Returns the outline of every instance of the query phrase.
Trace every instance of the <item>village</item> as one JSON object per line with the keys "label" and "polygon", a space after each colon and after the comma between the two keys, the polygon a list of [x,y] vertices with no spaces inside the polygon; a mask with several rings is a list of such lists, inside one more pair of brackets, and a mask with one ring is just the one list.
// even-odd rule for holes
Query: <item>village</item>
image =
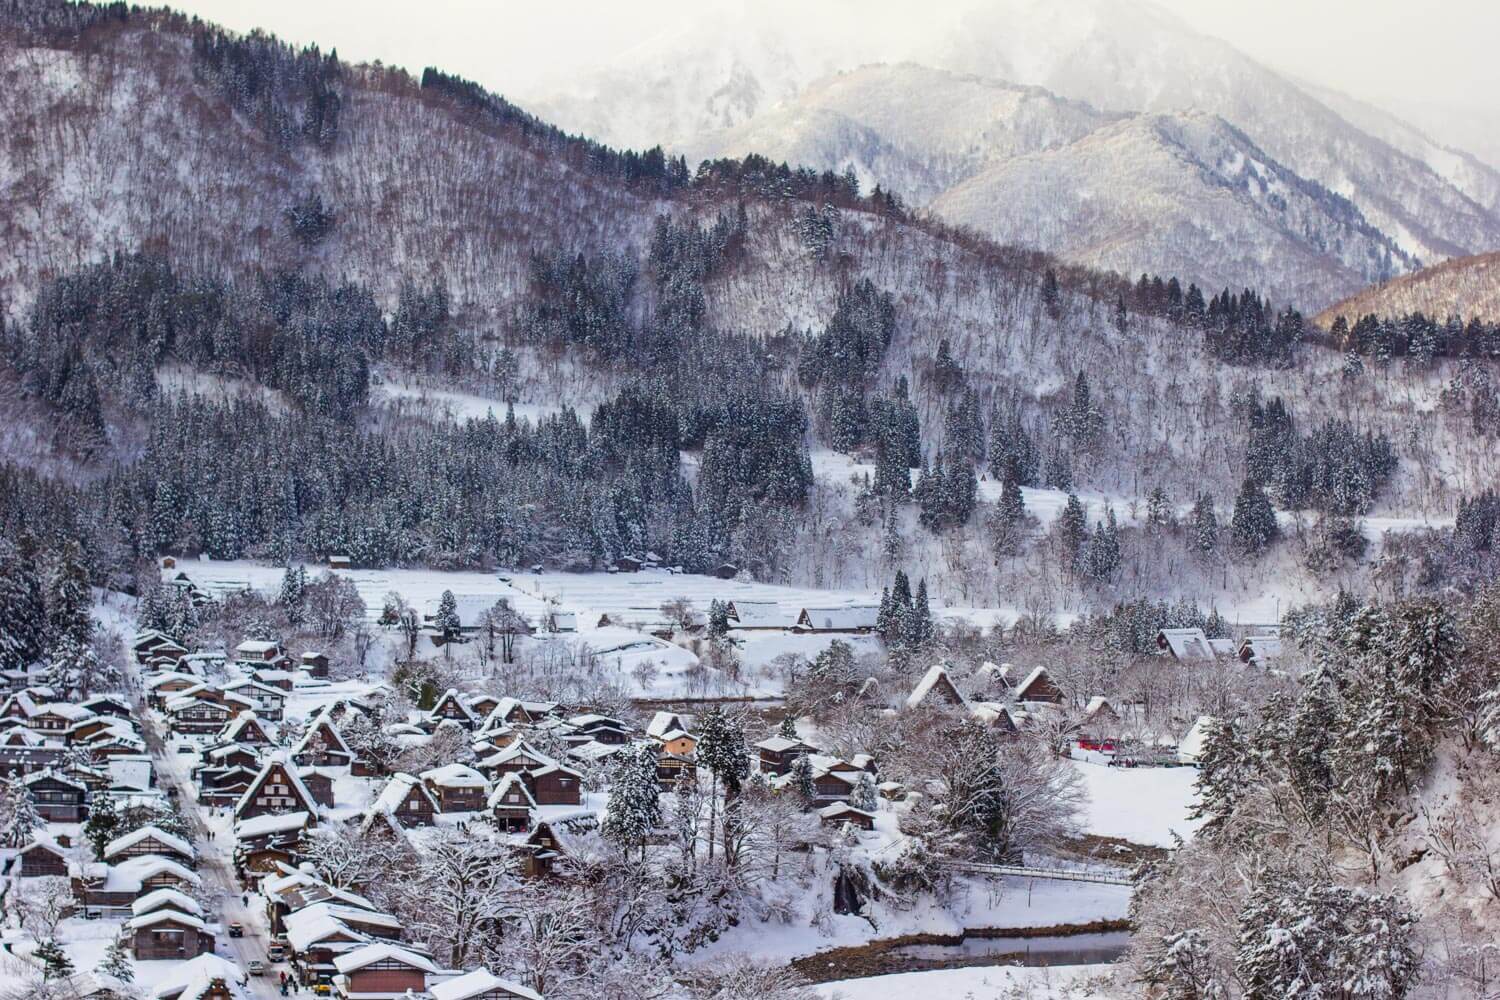
{"label": "village", "polygon": [[[457,967],[363,891],[383,872],[348,868],[377,862],[391,846],[413,854],[451,849],[450,837],[480,842],[517,883],[577,880],[605,834],[618,838],[623,795],[645,811],[644,827],[623,837],[644,851],[670,843],[667,818],[707,785],[734,782],[794,804],[787,851],[830,858],[852,851],[877,861],[903,852],[905,816],[937,789],[890,776],[875,746],[852,748],[846,735],[823,740],[814,720],[789,716],[775,701],[638,700],[614,707],[557,701],[503,686],[493,671],[413,699],[388,675],[353,676],[307,638],[244,638],[229,649],[194,649],[160,629],[145,628],[126,638],[128,674],[124,690],[67,703],[23,672],[4,678],[11,689],[0,706],[0,772],[27,797],[7,835],[5,951],[68,977],[78,997],[225,1000],[310,993],[354,1000],[537,1000],[542,991],[480,965]],[[1091,692],[1064,692],[1045,665],[1025,670],[988,662],[961,679],[939,662],[896,699],[880,696],[871,677],[851,697],[928,730],[966,720],[1003,742],[1046,734],[1071,767],[1092,768],[1091,790],[1121,766],[1173,768],[1195,764],[1210,717],[1172,738],[1127,739],[1132,708]],[[522,613],[507,621],[508,639],[622,628],[682,652],[702,647],[715,616],[729,637],[814,637],[820,649],[869,640],[881,609],[875,604],[804,605],[728,597],[702,616],[679,604],[648,620],[546,604],[537,626]],[[422,654],[440,661],[463,654],[496,621],[485,600],[444,595],[419,611]],[[1261,668],[1281,654],[1280,639],[1270,632],[1232,642],[1208,639],[1201,629],[1163,629],[1157,638],[1160,657],[1185,669],[1211,662]],[[212,611],[218,599],[167,559],[163,590],[182,606]],[[1018,853],[1003,866],[978,866],[965,878],[1046,877],[1059,859]],[[1123,925],[1129,888],[1125,868],[1065,862],[1121,889],[1105,918]],[[704,832],[694,825],[687,852],[713,851],[713,814]],[[861,893],[838,890],[835,913],[860,914]],[[1186,799],[1168,807],[1176,828],[1190,835]],[[725,706],[738,710],[724,763]],[[398,650],[401,622],[376,620]],[[725,817],[723,852],[734,834]]]}

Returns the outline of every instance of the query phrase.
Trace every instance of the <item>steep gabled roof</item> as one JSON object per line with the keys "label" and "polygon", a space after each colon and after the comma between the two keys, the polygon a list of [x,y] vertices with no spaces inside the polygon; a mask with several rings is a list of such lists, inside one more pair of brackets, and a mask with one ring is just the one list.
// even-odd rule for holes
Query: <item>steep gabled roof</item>
{"label": "steep gabled roof", "polygon": [[155,826],[147,826],[110,841],[104,849],[104,859],[107,861],[114,856],[147,839],[153,839],[177,853],[189,858],[197,858],[197,852],[190,843]]}
{"label": "steep gabled roof", "polygon": [[394,813],[407,798],[410,793],[414,789],[429,802],[435,812],[441,808],[432,794],[418,778],[403,771],[392,776],[370,808],[372,812]]}
{"label": "steep gabled roof", "polygon": [[272,755],[265,760],[260,771],[235,806],[234,813],[237,817],[253,800],[259,789],[269,777],[272,770],[279,766],[285,774],[292,792],[300,799],[306,812],[316,815],[317,809],[316,801],[298,775],[295,768],[282,752]]}
{"label": "steep gabled roof", "polygon": [[517,791],[521,794],[527,807],[535,809],[537,804],[529,788],[520,774],[513,772],[509,772],[503,777],[489,797],[487,803],[490,808],[494,808],[508,804],[504,801],[510,793]]}
{"label": "steep gabled roof", "polygon": [[382,941],[370,944],[334,958],[334,965],[340,974],[346,975],[381,961],[395,961],[427,973],[435,973],[439,968],[430,960],[423,956],[394,944]]}
{"label": "steep gabled roof", "polygon": [[434,1000],[468,1000],[498,991],[511,994],[522,1000],[543,1000],[542,996],[534,991],[511,981],[498,978],[489,972],[487,968],[482,967],[469,973],[428,986],[428,991]]}
{"label": "steep gabled roof", "polygon": [[942,665],[934,665],[924,675],[907,698],[906,705],[907,709],[914,709],[920,706],[930,698],[960,707],[967,707],[967,700],[958,689]]}

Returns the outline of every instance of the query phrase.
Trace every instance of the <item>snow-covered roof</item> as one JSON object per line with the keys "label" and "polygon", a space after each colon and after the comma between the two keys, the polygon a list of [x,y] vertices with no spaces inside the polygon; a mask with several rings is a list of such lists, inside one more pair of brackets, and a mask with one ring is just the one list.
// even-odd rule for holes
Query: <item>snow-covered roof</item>
{"label": "snow-covered roof", "polygon": [[200,931],[206,928],[205,922],[198,916],[183,913],[175,910],[165,909],[133,917],[123,925],[126,929],[134,930],[163,923],[172,923],[192,928]]}
{"label": "snow-covered roof", "polygon": [[370,944],[348,953],[334,958],[334,964],[339,973],[346,975],[375,963],[388,960],[396,961],[428,973],[438,972],[438,967],[424,956],[391,943],[382,941]]}
{"label": "snow-covered roof", "polygon": [[389,914],[330,902],[318,902],[286,915],[283,920],[288,940],[298,952],[326,938],[341,932],[353,936],[363,936],[359,930],[347,925],[351,924],[372,926],[398,931],[404,927],[399,919]]}
{"label": "snow-covered roof", "polygon": [[505,800],[512,791],[519,791],[524,800],[524,804],[532,808],[536,808],[536,802],[526,783],[519,773],[510,772],[505,774],[487,800],[488,806],[492,808],[505,804]]}
{"label": "snow-covered roof", "polygon": [[658,710],[654,714],[646,729],[647,735],[660,739],[666,738],[666,734],[674,730],[683,728],[680,715],[674,712]]}
{"label": "snow-covered roof", "polygon": [[137,892],[148,879],[163,874],[169,874],[192,885],[201,885],[201,879],[197,874],[177,862],[161,856],[148,855],[129,859],[117,865],[109,866],[103,886],[104,892]]}
{"label": "snow-covered roof", "polygon": [[329,709],[325,708],[308,727],[306,732],[293,749],[293,756],[311,750],[315,737],[325,746],[327,742],[317,736],[323,730],[332,737],[332,741],[335,745],[328,749],[349,754],[352,758],[353,754],[338,727],[329,713]]}
{"label": "snow-covered roof", "polygon": [[837,802],[817,810],[818,815],[823,818],[832,818],[850,813],[854,813],[874,820],[874,813],[860,809],[844,802]]}
{"label": "snow-covered roof", "polygon": [[80,705],[62,702],[50,702],[37,707],[35,715],[54,715],[75,722],[92,718],[98,714]]}
{"label": "snow-covered roof", "polygon": [[755,748],[775,753],[779,753],[798,748],[813,752],[814,748],[799,739],[785,737],[777,735],[762,740],[754,744]]}
{"label": "snow-covered roof", "polygon": [[533,759],[543,766],[558,763],[555,759],[537,750],[523,740],[519,740],[490,757],[481,762],[488,767],[497,767],[524,755]]}
{"label": "snow-covered roof", "polygon": [[203,994],[215,979],[221,979],[227,984],[244,984],[248,974],[232,962],[210,953],[204,954],[185,962],[174,963],[163,980],[158,983],[152,995],[158,998],[179,996],[184,1000],[195,1000]]}
{"label": "snow-covered roof", "polygon": [[167,886],[153,891],[134,901],[131,907],[133,915],[140,916],[164,908],[175,908],[183,912],[196,916],[203,916],[203,910],[196,900],[177,890]]}
{"label": "snow-covered roof", "polygon": [[907,709],[916,709],[936,690],[938,695],[959,706],[967,706],[967,701],[950,678],[945,668],[940,665],[934,665],[924,675],[910,694],[906,702]]}
{"label": "snow-covered roof", "polygon": [[796,616],[774,601],[748,601],[734,600],[729,603],[730,615],[734,622],[734,627],[745,628],[790,628],[795,624]]}
{"label": "snow-covered roof", "polygon": [[1178,659],[1191,661],[1215,659],[1215,652],[1202,628],[1172,628],[1160,630],[1160,636],[1173,656]]}
{"label": "snow-covered roof", "polygon": [[466,1000],[496,991],[504,991],[524,1000],[543,1000],[541,995],[515,982],[498,978],[489,972],[487,968],[482,967],[473,971],[457,977],[429,985],[428,991],[434,1000]]}
{"label": "snow-covered roof", "polygon": [[397,772],[387,783],[370,808],[372,812],[392,813],[397,809],[415,787],[436,808],[437,804],[433,802],[431,794],[417,777],[403,772]]}
{"label": "snow-covered roof", "polygon": [[1020,684],[1015,687],[1017,699],[1023,701],[1027,700],[1026,696],[1031,687],[1042,679],[1050,679],[1045,667],[1039,666],[1033,669]]}
{"label": "snow-covered roof", "polygon": [[1106,697],[1101,695],[1097,695],[1090,698],[1085,710],[1085,715],[1089,716],[1106,709],[1112,712],[1114,711]]}
{"label": "snow-covered roof", "polygon": [[1195,763],[1201,756],[1208,733],[1216,721],[1213,716],[1201,715],[1180,742],[1178,748],[1178,754],[1179,760],[1189,763]]}
{"label": "snow-covered roof", "polygon": [[1257,635],[1246,637],[1238,652],[1241,659],[1260,662],[1275,659],[1281,656],[1283,651],[1283,641],[1281,637],[1276,635]]}
{"label": "snow-covered roof", "polygon": [[233,828],[234,836],[239,840],[253,839],[277,833],[288,832],[305,828],[311,819],[310,814],[304,810],[290,813],[264,815],[240,821]]}
{"label": "snow-covered roof", "polygon": [[240,655],[253,656],[263,656],[267,653],[276,651],[279,647],[279,643],[262,640],[247,640],[240,643],[236,648],[235,652]]}
{"label": "snow-covered roof", "polygon": [[312,811],[316,809],[316,801],[283,753],[278,752],[265,760],[260,771],[247,788],[234,808],[234,814],[238,815],[254,798],[258,790],[274,767],[280,766],[287,777],[289,785],[303,803]]}
{"label": "snow-covered roof", "polygon": [[196,858],[197,853],[190,843],[155,826],[147,826],[115,839],[107,844],[104,851],[105,861],[146,839],[154,839],[172,850],[188,858]]}
{"label": "snow-covered roof", "polygon": [[460,763],[453,763],[422,772],[420,776],[422,780],[439,786],[452,788],[469,787],[487,787],[488,783],[484,776],[472,768]]}
{"label": "snow-covered roof", "polygon": [[856,606],[824,607],[804,607],[798,617],[799,622],[805,617],[809,627],[814,629],[839,630],[873,629],[876,625],[879,612],[878,606],[870,605]]}

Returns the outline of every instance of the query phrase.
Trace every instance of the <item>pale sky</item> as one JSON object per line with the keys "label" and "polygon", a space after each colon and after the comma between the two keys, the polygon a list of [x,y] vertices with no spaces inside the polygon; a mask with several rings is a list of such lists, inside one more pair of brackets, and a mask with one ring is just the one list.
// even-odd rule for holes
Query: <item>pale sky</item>
{"label": "pale sky", "polygon": [[[523,102],[552,80],[613,55],[672,27],[684,12],[699,12],[734,0],[281,0],[172,0],[171,5],[240,31],[261,26],[292,42],[336,46],[343,58],[357,61],[378,60],[417,70],[435,64]],[[1500,124],[1500,1],[1475,0],[1155,0],[1198,30],[1227,40],[1259,60],[1294,75],[1402,113],[1429,130],[1444,132],[1447,108]],[[944,0],[906,0],[898,5],[867,0],[852,9],[879,16],[874,10],[932,10]],[[824,0],[824,10],[837,3],[850,10],[848,0]],[[809,18],[808,30],[817,30],[817,19]]]}

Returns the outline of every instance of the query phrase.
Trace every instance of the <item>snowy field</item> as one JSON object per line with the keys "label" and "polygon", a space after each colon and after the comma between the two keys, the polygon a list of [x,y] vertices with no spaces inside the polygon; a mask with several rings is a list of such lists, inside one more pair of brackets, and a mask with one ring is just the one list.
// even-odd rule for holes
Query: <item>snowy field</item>
{"label": "snowy field", "polygon": [[1123,839],[1132,843],[1171,848],[1174,833],[1187,840],[1202,824],[1202,820],[1190,820],[1187,815],[1197,800],[1195,785],[1199,772],[1193,767],[1159,768],[1151,767],[1131,768],[1107,767],[1101,755],[1076,752],[1072,764],[1082,777],[1089,799],[1083,822],[1085,833]]}
{"label": "snowy field", "polygon": [[[789,587],[658,570],[635,573],[488,573],[390,569],[352,569],[331,571],[352,581],[365,603],[367,621],[378,620],[387,595],[395,592],[411,605],[430,614],[446,589],[453,592],[462,608],[488,607],[502,597],[540,628],[551,611],[576,615],[576,633],[538,634],[521,642],[521,647],[560,642],[580,650],[585,646],[594,661],[616,667],[622,684],[649,698],[684,694],[685,676],[699,661],[689,648],[651,636],[645,627],[663,620],[661,605],[684,598],[705,615],[712,601],[742,600],[777,603],[790,623],[802,608],[877,604],[879,593]],[[813,657],[836,637],[851,644],[857,653],[876,652],[879,642],[872,636],[798,634],[781,630],[737,632],[745,675],[733,694],[760,697],[780,694],[780,679],[769,665],[784,653]],[[163,574],[166,579],[183,572],[200,587],[218,597],[252,588],[274,599],[285,568],[248,561],[185,560]],[[658,671],[647,689],[632,675],[636,667],[648,661]],[[1014,613],[1005,608],[981,612],[984,621],[1008,620]],[[324,565],[305,565],[310,579],[328,571]],[[968,610],[934,609],[937,615],[969,614]]]}
{"label": "snowy field", "polygon": [[1106,979],[1110,966],[1075,966],[1054,968],[980,967],[926,971],[831,982],[816,987],[819,996],[827,1000],[918,1000],[945,998],[956,1000],[1071,1000],[1103,1000],[1113,994],[1102,991],[1093,981]]}
{"label": "snowy field", "polygon": [[[519,401],[509,405],[504,401],[473,394],[414,385],[386,382],[371,386],[370,399],[373,404],[399,411],[410,408],[433,417],[462,421],[470,419],[482,420],[492,413],[498,421],[505,419],[508,406],[512,406],[518,420],[538,421],[540,417],[561,411],[562,405]],[[586,425],[592,412],[592,405],[580,404],[573,407],[580,418]]]}

